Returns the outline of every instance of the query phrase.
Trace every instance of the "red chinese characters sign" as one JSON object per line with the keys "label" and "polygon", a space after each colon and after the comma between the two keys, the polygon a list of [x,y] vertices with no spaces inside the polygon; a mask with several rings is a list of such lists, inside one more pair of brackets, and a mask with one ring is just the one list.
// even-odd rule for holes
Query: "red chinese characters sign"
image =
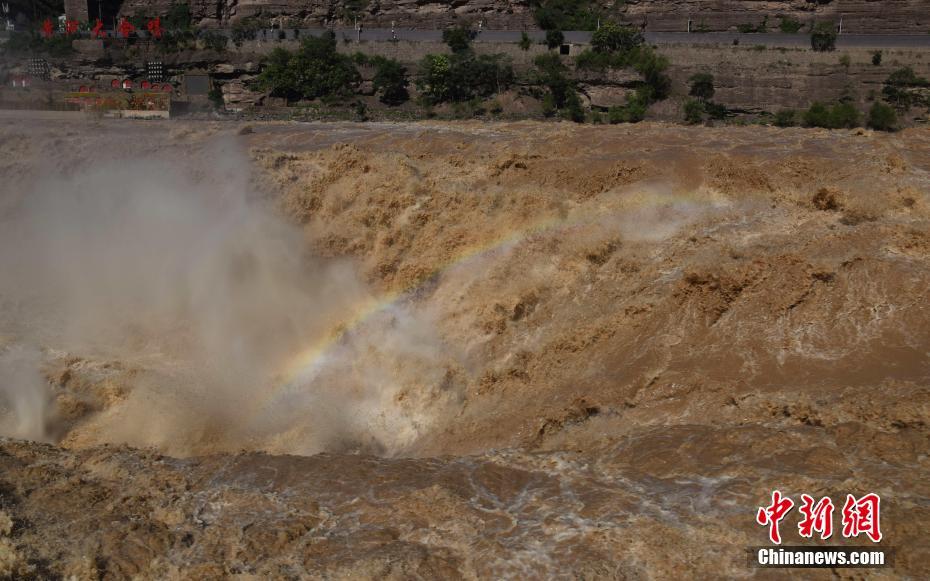
{"label": "red chinese characters sign", "polygon": [[122,38],[128,38],[131,33],[133,33],[136,29],[126,18],[122,18],[119,24],[117,29],[119,34]]}
{"label": "red chinese characters sign", "polygon": [[104,26],[103,22],[99,19],[97,19],[95,24],[91,32],[91,38],[104,38],[105,36]]}
{"label": "red chinese characters sign", "polygon": [[147,30],[151,34],[153,38],[157,39],[161,39],[163,32],[163,30],[161,26],[160,17],[157,17],[153,19],[148,21],[146,25]]}
{"label": "red chinese characters sign", "polygon": [[[841,533],[844,538],[855,538],[865,534],[872,542],[880,542],[883,536],[880,527],[880,497],[873,492],[858,498],[848,494],[841,513]],[[814,498],[806,494],[802,494],[799,508],[802,518],[798,524],[798,535],[803,538],[812,538],[816,532],[823,541],[833,536],[833,521],[834,505],[830,497],[823,497],[815,502]],[[778,490],[773,490],[769,505],[757,508],[756,523],[768,528],[769,540],[775,544],[781,544],[780,524],[792,510],[795,505],[794,501],[784,495]]]}

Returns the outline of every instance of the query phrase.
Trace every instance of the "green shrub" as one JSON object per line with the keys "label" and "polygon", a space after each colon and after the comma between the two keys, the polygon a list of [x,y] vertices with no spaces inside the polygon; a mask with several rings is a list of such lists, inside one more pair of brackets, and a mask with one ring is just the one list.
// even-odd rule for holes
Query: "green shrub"
{"label": "green shrub", "polygon": [[911,89],[929,87],[930,83],[926,79],[917,75],[911,67],[904,67],[891,73],[885,82],[882,93],[885,100],[901,111],[906,111],[911,107],[924,101],[923,96]]}
{"label": "green shrub", "polygon": [[556,29],[546,30],[546,44],[549,49],[553,49],[558,47],[563,44],[564,40],[564,36],[561,30]]}
{"label": "green shrub", "polygon": [[783,16],[780,21],[779,28],[781,32],[789,34],[795,34],[799,32],[804,25],[799,21],[787,16]]}
{"label": "green shrub", "polygon": [[683,107],[685,121],[690,124],[698,124],[703,121],[704,105],[700,100],[694,99],[690,99],[684,103],[684,109]]}
{"label": "green shrub", "polygon": [[634,65],[635,70],[642,75],[644,83],[650,87],[652,91],[652,99],[657,101],[665,99],[671,91],[671,79],[664,73],[669,64],[667,58],[644,46],[642,50],[638,51],[637,59]]}
{"label": "green shrub", "polygon": [[705,102],[704,107],[705,111],[710,118],[716,120],[721,120],[725,119],[728,113],[728,109],[725,105],[708,100]]}
{"label": "green shrub", "polygon": [[591,49],[586,49],[575,57],[575,63],[578,68],[584,70],[595,70],[602,71],[609,68],[623,68],[630,65],[627,54],[616,55],[596,52]]}
{"label": "green shrub", "polygon": [[641,87],[635,91],[632,95],[628,96],[626,104],[623,106],[610,107],[608,111],[608,119],[611,124],[622,123],[635,123],[643,120],[651,102],[651,97],[649,87]]}
{"label": "green shrub", "polygon": [[454,54],[466,51],[470,49],[471,42],[475,36],[475,32],[463,27],[454,27],[443,30],[442,38],[443,42],[447,44]]}
{"label": "green shrub", "polygon": [[548,92],[543,99],[543,113],[547,116],[551,116],[560,111],[563,116],[577,122],[582,122],[584,118],[584,111],[579,97],[574,82],[567,77],[567,69],[557,54],[549,53],[537,56],[534,62],[536,66],[536,84],[547,88]]}
{"label": "green shrub", "polygon": [[871,61],[874,66],[879,66],[882,62],[883,54],[881,50],[877,50],[872,53],[872,57]]}
{"label": "green shrub", "polygon": [[843,102],[834,105],[831,111],[831,116],[834,126],[838,128],[851,128],[859,126],[860,122],[860,113],[852,103]]}
{"label": "green shrub", "polygon": [[128,16],[127,19],[137,30],[146,30],[146,23],[151,20],[152,16],[146,12],[137,12],[133,14]]}
{"label": "green shrub", "polygon": [[555,104],[553,95],[550,93],[548,93],[543,97],[541,105],[542,107],[542,112],[545,117],[551,117],[555,115],[558,110]]}
{"label": "green shrub", "polygon": [[572,89],[566,96],[565,111],[565,116],[566,118],[578,123],[583,123],[585,120],[585,114],[581,102],[581,100],[576,90]]}
{"label": "green shrub", "polygon": [[223,97],[223,93],[221,88],[218,84],[214,84],[208,94],[208,97],[215,109],[220,110],[225,109],[225,102]]}
{"label": "green shrub", "polygon": [[555,109],[561,109],[566,107],[569,94],[575,92],[574,82],[567,77],[567,69],[557,54],[551,53],[536,56],[534,62],[536,69],[536,84],[546,87],[552,98],[552,104]]}
{"label": "green shrub", "polygon": [[471,100],[477,97],[486,98],[493,94],[507,89],[513,83],[513,68],[502,55],[474,55],[470,50],[450,55],[427,55],[420,63],[417,85],[427,102],[431,104],[446,102],[462,102]]}
{"label": "green shrub", "polygon": [[811,35],[811,46],[813,50],[820,52],[834,51],[837,35],[834,24],[827,22],[822,22],[816,24],[813,28]]}
{"label": "green shrub", "polygon": [[860,114],[853,104],[840,102],[829,105],[818,102],[814,102],[811,106],[803,115],[804,125],[810,127],[818,127],[831,129],[850,128],[858,126]]}
{"label": "green shrub", "polygon": [[521,33],[521,38],[519,42],[520,48],[524,51],[528,51],[532,44],[531,40],[525,31]]}
{"label": "green shrub", "polygon": [[777,112],[774,119],[774,124],[779,127],[790,127],[796,125],[796,119],[797,115],[795,110],[791,109],[784,109]]}
{"label": "green shrub", "polygon": [[584,51],[575,59],[577,68],[591,70],[632,67],[642,76],[642,84],[624,106],[611,108],[608,115],[611,123],[626,122],[636,122],[642,120],[650,103],[667,98],[671,88],[671,80],[665,73],[669,63],[667,59],[645,44],[642,34],[635,30],[608,22],[592,35],[592,48]]}
{"label": "green shrub", "polygon": [[162,19],[162,23],[165,28],[169,30],[185,30],[191,27],[192,20],[190,8],[186,2],[180,3],[172,3],[169,8],[168,11]]}
{"label": "green shrub", "polygon": [[257,23],[252,19],[243,19],[234,23],[231,30],[231,39],[236,47],[241,47],[244,42],[254,40],[258,31]]}
{"label": "green shrub", "polygon": [[409,100],[407,73],[407,69],[396,60],[376,55],[372,60],[376,70],[373,80],[374,89],[379,95],[379,100],[388,105],[399,105]]}
{"label": "green shrub", "polygon": [[850,67],[851,63],[851,59],[849,55],[848,54],[844,54],[839,57],[839,64],[844,67],[848,69]]}
{"label": "green shrub", "polygon": [[534,7],[533,13],[539,27],[544,30],[595,30],[599,19],[606,16],[600,7],[599,3],[593,0],[532,0],[530,5]]}
{"label": "green shrub", "polygon": [[631,28],[608,22],[592,35],[591,48],[584,51],[576,58],[576,65],[581,69],[602,70],[608,68],[623,68],[632,65],[649,51],[644,45],[644,37],[640,32]]}
{"label": "green shrub", "polygon": [[196,48],[196,38],[192,30],[188,30],[168,31],[164,32],[161,40],[157,45],[160,51],[169,54],[176,53],[182,50],[188,50]]}
{"label": "green shrub", "polygon": [[767,15],[760,24],[756,25],[750,23],[746,23],[738,25],[737,28],[738,32],[743,33],[763,33],[767,32]]}
{"label": "green shrub", "polygon": [[224,35],[219,33],[207,31],[202,34],[200,38],[203,43],[205,49],[220,52],[225,51],[229,39]]}
{"label": "green shrub", "polygon": [[644,43],[644,38],[641,32],[632,28],[618,25],[612,22],[607,22],[591,35],[591,45],[594,51],[600,53],[607,53],[626,52],[630,51]]}
{"label": "green shrub", "polygon": [[428,54],[420,61],[418,74],[417,85],[428,103],[433,104],[451,100],[451,71],[452,65],[450,56],[442,54]]}
{"label": "green shrub", "polygon": [[367,106],[362,101],[358,100],[353,103],[353,107],[357,120],[363,122],[369,120]]}
{"label": "green shrub", "polygon": [[828,127],[832,125],[830,118],[830,111],[828,106],[819,102],[815,102],[810,107],[803,115],[804,125],[811,127]]}
{"label": "green shrub", "polygon": [[689,95],[707,101],[712,99],[715,93],[713,74],[708,73],[698,73],[689,78],[691,85]]}
{"label": "green shrub", "polygon": [[290,99],[307,99],[344,97],[352,94],[354,87],[360,80],[360,76],[352,61],[351,57],[337,53],[335,35],[330,32],[320,37],[306,38],[299,49],[292,53],[282,48],[276,48],[269,56],[257,81],[257,85],[264,90],[270,90],[273,95]]}
{"label": "green shrub", "polygon": [[898,123],[897,115],[894,108],[881,102],[876,101],[870,108],[867,123],[868,127],[876,130],[885,131],[896,131]]}

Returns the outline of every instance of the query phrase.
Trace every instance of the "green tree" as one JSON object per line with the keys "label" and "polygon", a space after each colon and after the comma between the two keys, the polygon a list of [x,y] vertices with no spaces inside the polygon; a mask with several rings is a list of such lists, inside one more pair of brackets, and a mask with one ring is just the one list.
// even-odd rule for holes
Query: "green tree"
{"label": "green tree", "polygon": [[189,3],[184,2],[179,3],[172,3],[169,8],[162,21],[164,27],[169,30],[185,30],[191,27],[192,19]]}
{"label": "green tree", "polygon": [[231,39],[236,47],[241,47],[244,42],[256,39],[257,29],[256,21],[249,19],[243,19],[235,22],[232,27],[231,32]]}
{"label": "green tree", "polygon": [[781,18],[779,27],[781,32],[785,33],[792,34],[798,33],[803,26],[803,24],[799,21],[790,17],[785,16]]}
{"label": "green tree", "polygon": [[611,124],[622,123],[636,123],[644,119],[651,101],[650,90],[648,87],[644,86],[639,88],[627,97],[627,103],[623,106],[617,106],[609,108],[608,113],[608,119]]}
{"label": "green tree", "polygon": [[837,35],[834,24],[827,22],[816,23],[812,30],[811,37],[811,46],[813,50],[821,52],[834,51]]}
{"label": "green tree", "polygon": [[448,55],[428,55],[420,62],[417,84],[427,103],[433,104],[450,101],[455,102],[469,101],[478,97],[484,98],[507,89],[513,83],[513,68],[501,55],[475,55],[470,51]]}
{"label": "green tree", "polygon": [[280,48],[273,50],[256,82],[260,88],[271,91],[273,95],[291,99],[300,98],[307,99],[345,97],[352,94],[355,86],[360,80],[360,76],[350,57],[336,52],[335,34],[329,33],[319,37],[312,37],[305,39],[298,50],[292,53]]}
{"label": "green tree", "polygon": [[642,33],[629,27],[621,26],[612,22],[607,22],[592,34],[591,45],[594,51],[602,53],[624,52],[629,51],[643,44],[644,40]]}
{"label": "green tree", "polygon": [[561,30],[556,29],[546,30],[546,44],[549,49],[553,49],[558,47],[562,45],[564,41],[564,36]]}
{"label": "green tree", "polygon": [[454,27],[443,30],[443,42],[447,44],[454,54],[469,50],[475,34],[469,29],[462,27]]}
{"label": "green tree", "polygon": [[225,102],[222,90],[220,86],[216,84],[209,90],[208,97],[215,109],[219,110],[223,110],[225,107]]}
{"label": "green tree", "polygon": [[691,85],[689,95],[705,101],[711,100],[715,94],[714,81],[713,75],[709,73],[698,73],[689,78]]}
{"label": "green tree", "polygon": [[545,116],[551,116],[560,111],[565,118],[578,122],[584,121],[584,110],[574,82],[567,75],[568,70],[557,54],[549,53],[536,57],[535,61],[537,78],[536,83],[547,88],[549,92],[543,99],[543,111]]}
{"label": "green tree", "polygon": [[811,106],[804,114],[804,125],[810,127],[819,127],[833,129],[846,128],[850,128],[858,126],[860,116],[859,112],[852,103],[844,103],[840,102],[829,105],[819,102],[815,102]]}
{"label": "green tree", "polygon": [[877,101],[870,107],[867,123],[868,127],[876,130],[885,131],[896,131],[898,123],[897,115],[893,107]]}
{"label": "green tree", "polygon": [[831,119],[832,123],[835,128],[851,128],[859,126],[860,122],[860,113],[852,103],[846,102],[842,102],[834,105],[831,110]]}
{"label": "green tree", "polygon": [[372,60],[376,70],[373,80],[373,84],[381,102],[390,105],[399,105],[409,100],[407,73],[407,69],[394,59],[377,56]]}
{"label": "green tree", "polygon": [[449,56],[441,54],[428,54],[420,61],[417,86],[427,100],[432,103],[439,103],[451,100],[451,61]]}
{"label": "green tree", "polygon": [[544,30],[558,29],[563,30],[595,30],[599,19],[606,19],[605,15],[598,2],[591,0],[531,0],[531,4],[534,8],[534,16],[540,28]]}
{"label": "green tree", "polygon": [[774,120],[774,124],[779,127],[790,127],[796,125],[796,111],[792,109],[784,109],[777,112]]}
{"label": "green tree", "polygon": [[205,49],[220,52],[225,51],[228,41],[228,39],[224,34],[208,31],[203,33],[200,37]]}
{"label": "green tree", "polygon": [[555,105],[554,98],[551,93],[547,93],[543,98],[541,103],[542,111],[543,115],[548,118],[553,116],[559,111]]}
{"label": "green tree", "polygon": [[565,108],[565,117],[577,123],[582,123],[585,119],[585,115],[580,98],[576,90],[572,90],[567,94]]}
{"label": "green tree", "polygon": [[705,101],[705,111],[710,119],[721,120],[725,119],[728,113],[728,109],[725,105],[707,100],[709,101]]}
{"label": "green tree", "polygon": [[561,109],[565,107],[570,93],[576,92],[574,84],[566,75],[567,69],[557,54],[551,53],[536,56],[534,63],[537,69],[537,84],[547,87],[552,98],[552,102],[556,109]]}
{"label": "green tree", "polygon": [[666,99],[671,90],[671,80],[665,73],[669,64],[668,59],[664,56],[657,53],[645,46],[644,49],[639,51],[639,56],[633,67],[642,75],[644,82],[652,89],[652,99],[656,101]]}
{"label": "green tree", "polygon": [[704,104],[702,101],[695,99],[690,99],[684,103],[684,115],[685,121],[689,124],[698,124],[703,121],[704,109]]}
{"label": "green tree", "polygon": [[883,89],[883,96],[885,100],[895,106],[898,110],[905,111],[922,100],[921,96],[911,89],[926,87],[930,86],[930,82],[926,79],[918,76],[911,67],[906,67],[896,70],[889,75],[885,82]]}

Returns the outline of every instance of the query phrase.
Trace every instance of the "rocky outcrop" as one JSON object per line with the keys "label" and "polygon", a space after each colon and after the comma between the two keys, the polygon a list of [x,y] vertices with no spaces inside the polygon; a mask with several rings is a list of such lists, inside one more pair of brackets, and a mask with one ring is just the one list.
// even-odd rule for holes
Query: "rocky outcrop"
{"label": "rocky outcrop", "polygon": [[[851,33],[925,33],[930,31],[930,17],[925,0],[890,0],[883,2],[872,0],[713,0],[631,0],[621,3],[602,0],[606,10],[631,23],[642,25],[653,31],[687,31],[690,19],[692,30],[725,31],[749,25],[757,29],[764,24],[767,31],[779,32],[782,19],[800,22],[805,32],[813,22],[842,20],[844,29]],[[193,16],[200,26],[225,26],[250,17],[279,20],[282,25],[305,27],[350,24],[357,18],[367,27],[389,27],[393,21],[398,27],[441,28],[455,23],[483,21],[486,27],[500,29],[535,28],[530,0],[456,0],[449,2],[413,0],[223,0],[216,2],[204,0],[189,0]],[[121,10],[123,14],[167,12],[172,0],[126,0]]]}
{"label": "rocky outcrop", "polygon": [[824,21],[843,22],[843,30],[852,33],[925,33],[930,29],[930,15],[924,0],[892,0],[881,2],[870,0],[791,0],[782,1],[743,0],[627,0],[624,12],[628,20],[638,23],[645,21],[649,30],[660,31],[687,31],[689,18],[693,30],[706,30],[710,31],[735,30],[744,24],[758,28],[765,21],[765,29],[771,32],[779,32],[782,19],[795,20],[805,25],[801,32],[809,30],[810,23]]}
{"label": "rocky outcrop", "polygon": [[[224,26],[249,18],[276,19],[281,26],[298,27],[328,26],[354,23],[356,18],[368,27],[390,27],[392,22],[400,27],[439,28],[462,22],[483,21],[487,27],[502,29],[533,28],[534,23],[528,0],[490,0],[439,2],[420,0],[312,0],[308,1],[286,0],[227,0],[219,2],[192,0],[190,4],[194,19],[202,26]],[[166,12],[172,0],[127,0],[120,11],[125,14]]]}

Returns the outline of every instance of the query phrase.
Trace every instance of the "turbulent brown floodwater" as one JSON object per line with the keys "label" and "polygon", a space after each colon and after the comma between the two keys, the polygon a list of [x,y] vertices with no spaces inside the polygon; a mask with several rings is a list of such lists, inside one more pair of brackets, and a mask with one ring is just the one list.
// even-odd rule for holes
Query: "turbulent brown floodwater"
{"label": "turbulent brown floodwater", "polygon": [[[776,488],[790,496],[830,496],[840,512],[845,495],[881,494],[882,547],[895,547],[895,568],[866,571],[864,576],[925,578],[928,569],[930,360],[930,131],[908,130],[895,135],[794,129],[538,124],[271,124],[31,122],[5,120],[0,125],[0,434],[0,522],[0,577],[105,579],[304,578],[564,578],[784,577],[787,571],[749,568],[746,548],[768,543],[754,516]],[[785,544],[828,545],[798,537],[796,511],[781,526]],[[862,570],[800,570],[804,577],[861,577]],[[828,544],[871,544],[835,537]]]}

